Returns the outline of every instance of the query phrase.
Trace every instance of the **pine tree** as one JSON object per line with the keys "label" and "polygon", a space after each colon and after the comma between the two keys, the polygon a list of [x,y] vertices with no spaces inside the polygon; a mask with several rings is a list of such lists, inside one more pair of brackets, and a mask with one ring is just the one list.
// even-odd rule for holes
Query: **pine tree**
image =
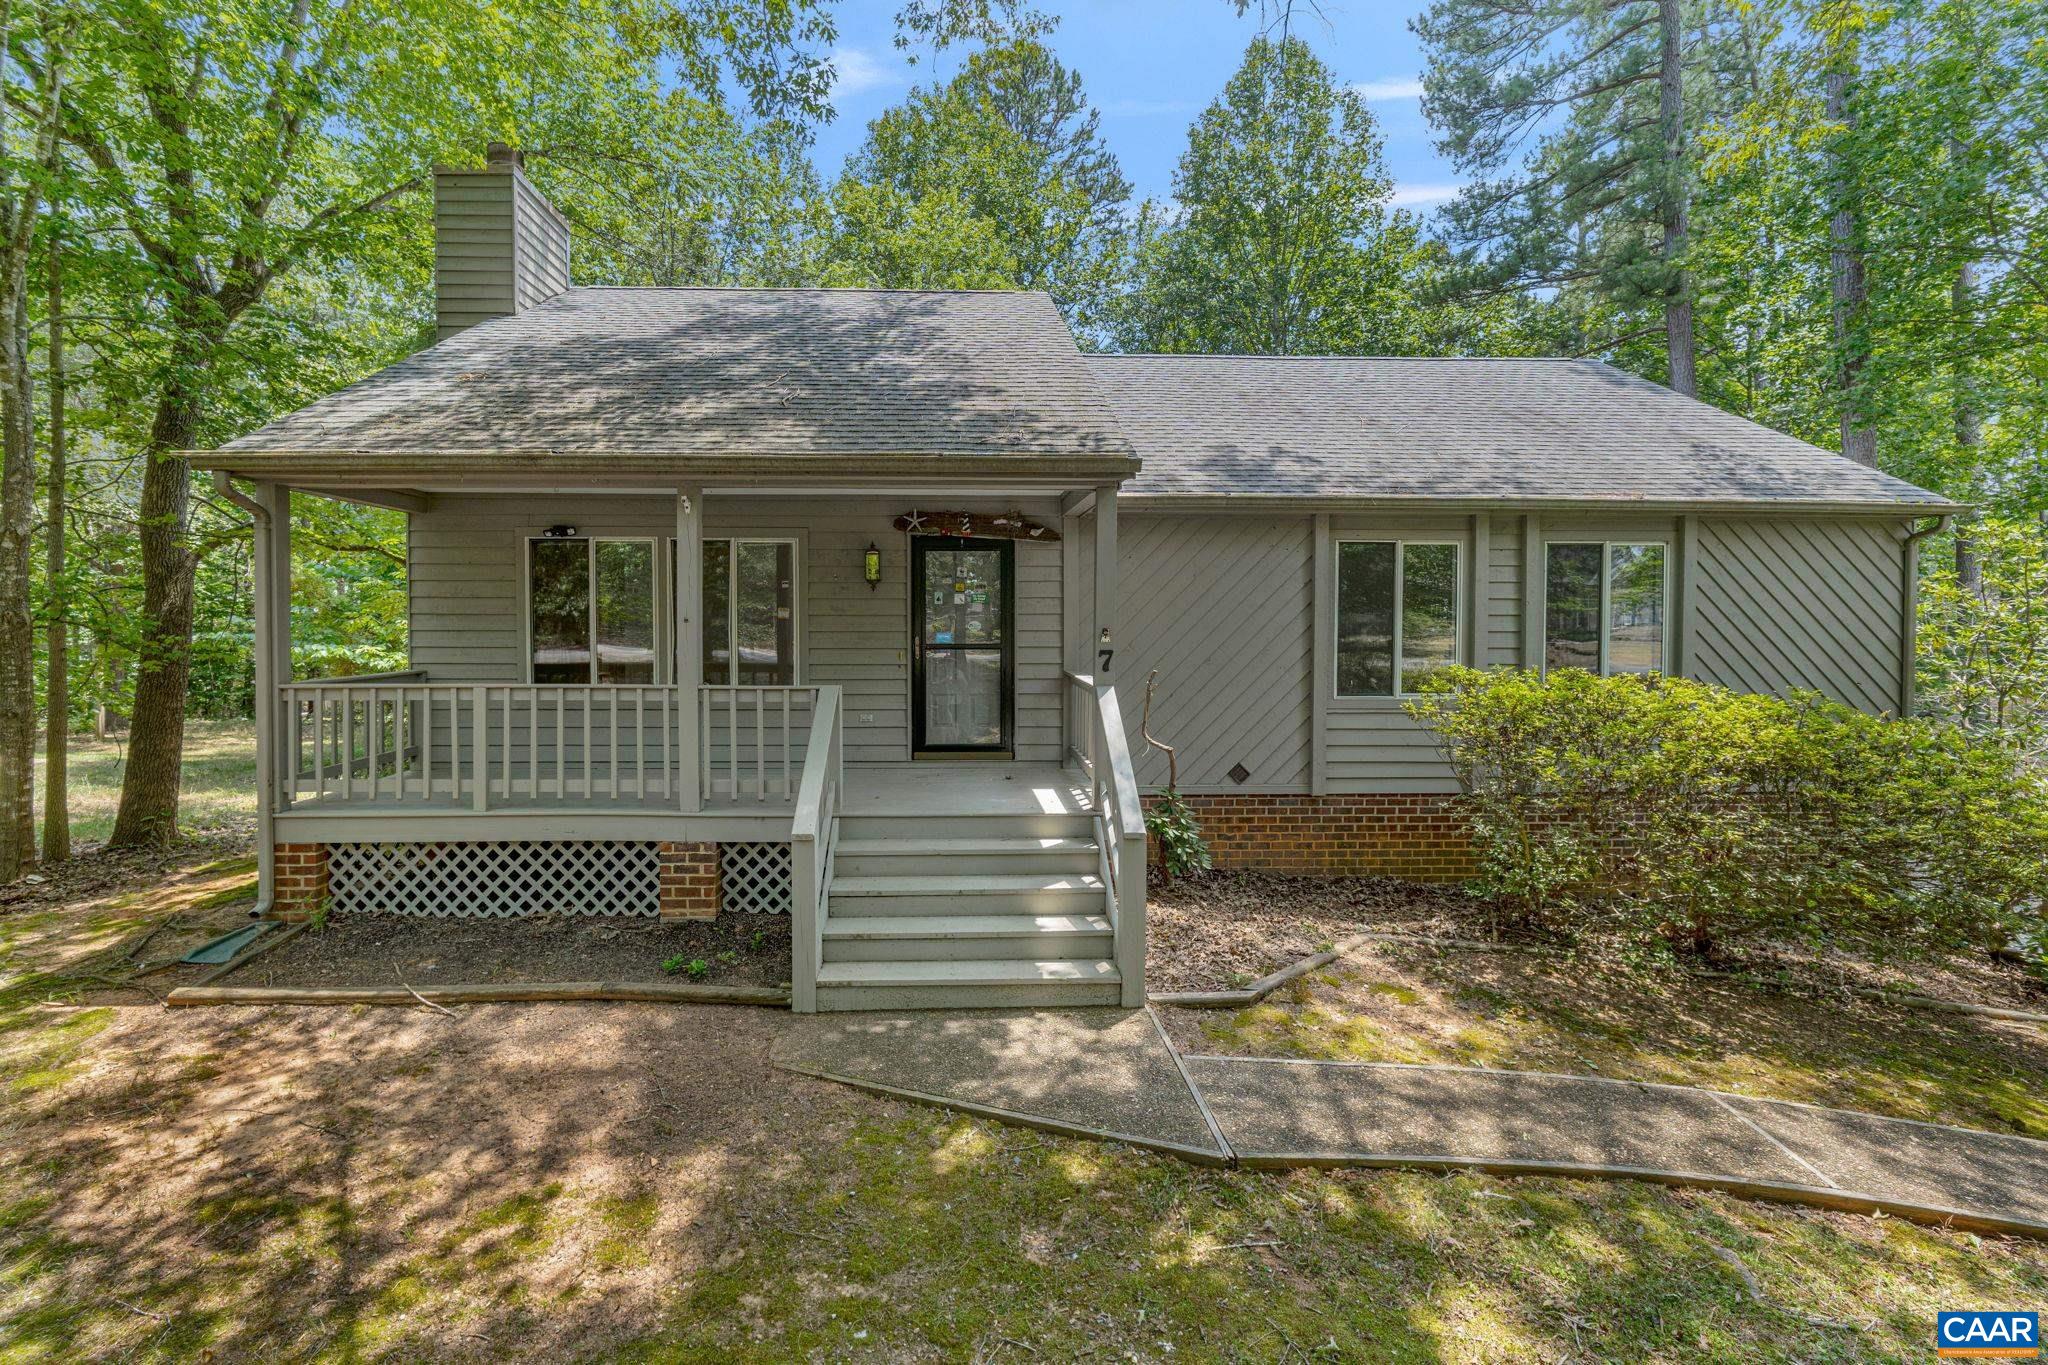
{"label": "pine tree", "polygon": [[1477,180],[1444,210],[1448,229],[1462,249],[1458,287],[1480,294],[1537,289],[1583,290],[1630,322],[1645,308],[1661,313],[1667,381],[1681,393],[1695,394],[1694,279],[1688,268],[1698,126],[1720,102],[1712,70],[1725,27],[1708,0],[1628,0],[1592,6],[1577,0],[1436,0],[1413,24],[1428,56],[1424,110],[1441,132],[1438,148]]}

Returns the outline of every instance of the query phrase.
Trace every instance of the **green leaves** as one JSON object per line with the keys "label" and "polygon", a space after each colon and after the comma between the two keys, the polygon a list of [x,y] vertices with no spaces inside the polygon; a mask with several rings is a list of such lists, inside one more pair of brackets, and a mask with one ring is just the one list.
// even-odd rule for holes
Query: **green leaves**
{"label": "green leaves", "polygon": [[974,52],[959,74],[942,86],[915,89],[904,103],[877,118],[833,191],[825,271],[827,282],[903,288],[1020,287],[1051,291],[1079,329],[1091,330],[1122,266],[1128,184],[1099,130],[1099,116],[1087,101],[1079,77],[1032,37],[1020,37]]}
{"label": "green leaves", "polygon": [[1194,124],[1174,181],[1177,214],[1150,213],[1141,223],[1135,291],[1116,311],[1114,337],[1126,349],[1185,352],[1352,353],[1402,349],[1407,338],[1390,336],[1380,325],[1405,287],[1406,264],[1419,248],[1416,224],[1387,206],[1391,191],[1376,123],[1362,97],[1342,86],[1300,38],[1254,39],[1238,71]]}
{"label": "green leaves", "polygon": [[1434,731],[1461,783],[1481,856],[1482,886],[1526,923],[1577,933],[1602,928],[1698,953],[1745,938],[1793,939],[1881,954],[1928,953],[1997,946],[2041,923],[2040,889],[2048,875],[2048,791],[2007,752],[1945,724],[1874,718],[1807,693],[1787,699],[1749,695],[1675,678],[1456,669],[1438,676],[1431,692],[1406,708]]}

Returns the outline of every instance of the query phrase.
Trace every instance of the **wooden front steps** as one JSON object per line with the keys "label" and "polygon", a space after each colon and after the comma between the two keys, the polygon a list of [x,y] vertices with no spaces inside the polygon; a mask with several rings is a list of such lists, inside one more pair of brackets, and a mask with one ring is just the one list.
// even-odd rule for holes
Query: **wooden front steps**
{"label": "wooden front steps", "polygon": [[819,1010],[1097,1005],[1118,1003],[1122,981],[1113,962],[1113,939],[1101,857],[1091,817],[1078,814],[844,815],[839,821],[822,929],[823,955],[817,986]]}

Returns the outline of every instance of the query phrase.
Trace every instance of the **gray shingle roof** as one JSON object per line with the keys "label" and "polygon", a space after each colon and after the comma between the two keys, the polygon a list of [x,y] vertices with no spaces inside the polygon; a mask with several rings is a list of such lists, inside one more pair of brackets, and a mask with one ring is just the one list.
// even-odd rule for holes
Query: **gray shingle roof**
{"label": "gray shingle roof", "polygon": [[1093,387],[1071,335],[1045,293],[585,288],[571,290],[516,316],[482,323],[223,447],[231,451],[426,453],[548,451],[644,454],[883,455],[1128,455],[1127,443]]}
{"label": "gray shingle roof", "polygon": [[1095,355],[1086,363],[1144,465],[1123,492],[1166,497],[1241,495],[1311,498],[1608,500],[1671,503],[1775,502],[1908,508],[1944,505],[1941,499],[1906,483],[1599,362],[1546,359],[1441,359]]}

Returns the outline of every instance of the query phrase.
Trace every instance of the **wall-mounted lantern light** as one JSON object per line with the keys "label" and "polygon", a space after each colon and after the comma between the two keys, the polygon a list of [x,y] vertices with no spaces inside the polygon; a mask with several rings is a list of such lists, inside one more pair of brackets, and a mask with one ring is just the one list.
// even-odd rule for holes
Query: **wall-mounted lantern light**
{"label": "wall-mounted lantern light", "polygon": [[876,544],[870,542],[863,554],[863,579],[872,590],[878,587],[881,577],[881,553]]}

